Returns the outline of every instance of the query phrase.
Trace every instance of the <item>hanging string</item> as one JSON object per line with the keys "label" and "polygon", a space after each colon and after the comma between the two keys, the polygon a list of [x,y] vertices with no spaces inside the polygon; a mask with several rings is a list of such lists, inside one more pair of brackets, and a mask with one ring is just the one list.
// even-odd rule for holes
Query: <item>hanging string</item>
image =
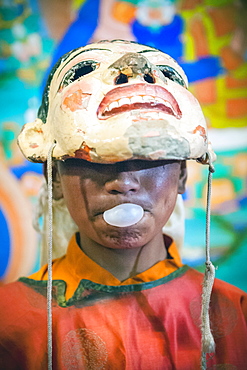
{"label": "hanging string", "polygon": [[48,228],[47,243],[48,257],[47,255],[48,261],[48,271],[47,292],[47,336],[48,366],[48,370],[52,370],[52,238],[53,232],[52,223],[53,219],[52,208],[52,155],[54,148],[56,144],[53,143],[49,150],[48,154],[47,163],[47,172],[48,194]]}
{"label": "hanging string", "polygon": [[206,361],[206,357],[207,353],[215,353],[215,344],[213,336],[211,331],[210,324],[209,308],[211,295],[214,282],[215,274],[215,268],[210,259],[210,227],[211,205],[212,176],[215,171],[214,167],[213,167],[209,153],[207,153],[209,164],[207,195],[206,216],[206,259],[205,263],[206,267],[204,276],[202,296],[201,326],[202,340],[201,370],[206,370],[207,366]]}

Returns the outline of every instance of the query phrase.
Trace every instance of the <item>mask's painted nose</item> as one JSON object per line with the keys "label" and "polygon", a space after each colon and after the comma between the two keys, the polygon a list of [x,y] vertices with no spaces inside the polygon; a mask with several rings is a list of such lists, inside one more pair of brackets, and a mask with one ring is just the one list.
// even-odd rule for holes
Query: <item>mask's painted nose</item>
{"label": "mask's painted nose", "polygon": [[106,78],[109,82],[109,79],[113,80],[115,85],[127,83],[131,78],[135,78],[143,80],[149,83],[155,83],[155,79],[153,70],[158,68],[151,63],[150,63],[148,59],[144,56],[140,54],[136,53],[129,52],[124,55],[109,66],[106,72]]}

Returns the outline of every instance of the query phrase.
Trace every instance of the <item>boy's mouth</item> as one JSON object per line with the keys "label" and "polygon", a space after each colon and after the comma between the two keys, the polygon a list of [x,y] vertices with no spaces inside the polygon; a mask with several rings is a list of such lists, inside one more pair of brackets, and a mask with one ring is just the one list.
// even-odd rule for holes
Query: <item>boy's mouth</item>
{"label": "boy's mouth", "polygon": [[148,204],[148,202],[142,202],[138,201],[134,202],[133,199],[131,202],[129,201],[116,202],[112,203],[107,206],[98,208],[99,209],[95,208],[93,211],[93,217],[96,217],[101,216],[106,212],[115,208],[117,208],[123,205],[125,208],[127,204],[128,205],[134,204],[132,205],[134,205],[142,208],[144,213],[147,212],[151,212],[151,204]]}
{"label": "boy's mouth", "polygon": [[123,203],[106,211],[103,213],[103,217],[106,223],[112,226],[121,227],[127,227],[132,226],[136,224],[142,219],[144,215],[144,211],[142,207],[136,204],[132,203]]}

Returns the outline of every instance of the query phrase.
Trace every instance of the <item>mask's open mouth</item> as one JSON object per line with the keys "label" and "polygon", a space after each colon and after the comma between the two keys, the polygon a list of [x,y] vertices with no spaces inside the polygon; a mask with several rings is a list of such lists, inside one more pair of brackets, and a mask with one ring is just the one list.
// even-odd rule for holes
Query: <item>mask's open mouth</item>
{"label": "mask's open mouth", "polygon": [[131,85],[118,87],[108,92],[101,102],[97,111],[98,119],[107,119],[115,115],[125,112],[139,109],[151,111],[152,110],[162,112],[174,116],[178,119],[181,119],[182,114],[176,100],[171,93],[161,86],[142,84],[133,84]]}

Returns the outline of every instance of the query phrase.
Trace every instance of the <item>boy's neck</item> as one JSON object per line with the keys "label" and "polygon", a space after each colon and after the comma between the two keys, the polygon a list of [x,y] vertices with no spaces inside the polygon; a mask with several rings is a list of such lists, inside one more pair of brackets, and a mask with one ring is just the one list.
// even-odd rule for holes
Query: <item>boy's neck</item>
{"label": "boy's neck", "polygon": [[157,235],[154,239],[142,247],[130,249],[115,249],[107,248],[89,239],[80,233],[80,245],[83,252],[95,262],[108,271],[119,280],[123,281],[145,271],[160,261],[164,260],[167,256],[163,235],[162,233]]}

